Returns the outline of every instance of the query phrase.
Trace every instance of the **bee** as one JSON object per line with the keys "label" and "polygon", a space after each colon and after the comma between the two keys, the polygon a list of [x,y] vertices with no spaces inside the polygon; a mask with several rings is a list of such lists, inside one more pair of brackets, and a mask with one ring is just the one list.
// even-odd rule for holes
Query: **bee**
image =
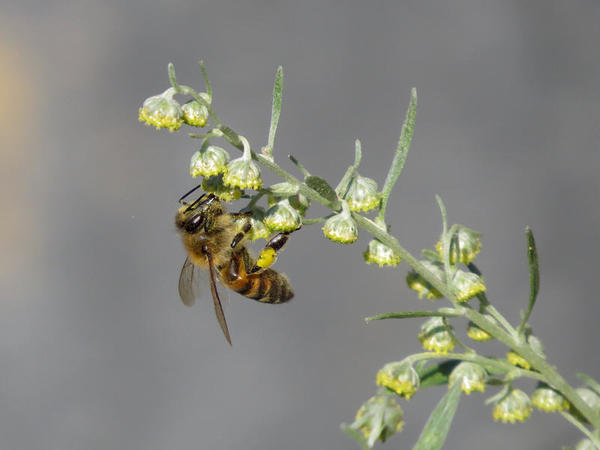
{"label": "bee", "polygon": [[289,301],[294,295],[289,282],[286,276],[268,268],[275,261],[277,251],[281,249],[288,240],[289,233],[278,233],[267,242],[258,259],[253,258],[244,243],[246,235],[251,229],[251,223],[247,219],[240,228],[240,219],[248,218],[252,213],[229,213],[218,197],[213,194],[203,194],[191,203],[184,202],[186,198],[201,186],[197,186],[179,199],[181,205],[175,216],[175,226],[181,234],[183,243],[188,255],[181,270],[179,281],[179,295],[186,306],[192,306],[198,296],[197,288],[199,270],[208,270],[212,297],[217,319],[227,341],[231,345],[230,335],[217,288],[216,278],[226,287],[248,298],[264,303],[278,304]]}

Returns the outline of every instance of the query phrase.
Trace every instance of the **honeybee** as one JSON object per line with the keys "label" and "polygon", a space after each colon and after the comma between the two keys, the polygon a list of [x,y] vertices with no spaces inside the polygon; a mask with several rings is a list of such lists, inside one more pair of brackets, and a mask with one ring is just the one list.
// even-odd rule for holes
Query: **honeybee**
{"label": "honeybee", "polygon": [[201,186],[197,186],[179,199],[181,205],[175,216],[175,224],[181,235],[184,246],[188,254],[181,271],[179,282],[179,294],[184,304],[188,306],[193,305],[197,297],[198,270],[208,270],[211,290],[216,316],[227,341],[231,345],[230,335],[217,288],[216,278],[225,286],[240,294],[263,303],[279,304],[289,301],[294,295],[286,276],[268,268],[275,260],[277,251],[288,241],[289,233],[279,233],[269,240],[257,260],[253,258],[244,243],[246,234],[251,230],[251,224],[248,219],[240,228],[239,219],[249,218],[250,213],[229,213],[215,194],[203,194],[190,204],[183,200]]}

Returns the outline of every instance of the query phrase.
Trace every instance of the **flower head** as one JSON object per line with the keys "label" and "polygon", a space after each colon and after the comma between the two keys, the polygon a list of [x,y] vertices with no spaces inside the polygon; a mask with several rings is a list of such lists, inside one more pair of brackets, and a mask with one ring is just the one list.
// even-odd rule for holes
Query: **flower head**
{"label": "flower head", "polygon": [[488,333],[484,330],[479,327],[473,322],[469,321],[467,328],[467,333],[468,337],[476,341],[486,341],[494,337]]}
{"label": "flower head", "polygon": [[421,327],[421,333],[417,336],[426,350],[438,353],[446,353],[454,348],[455,344],[455,340],[452,331],[452,327],[444,321],[443,317],[430,317]]}
{"label": "flower head", "polygon": [[558,392],[543,382],[539,382],[531,397],[532,404],[542,411],[549,412],[561,411],[569,408],[569,402]]}
{"label": "flower head", "polygon": [[265,225],[270,231],[285,232],[290,232],[300,228],[302,221],[301,217],[297,210],[291,206],[288,197],[279,201],[268,210],[263,221]]}
{"label": "flower head", "polygon": [[380,202],[380,195],[377,189],[377,183],[373,180],[369,178],[356,175],[352,180],[344,197],[347,201],[351,211],[362,211],[366,212],[379,206]]}
{"label": "flower head", "polygon": [[401,257],[394,252],[391,248],[387,246],[377,239],[373,239],[369,242],[367,250],[363,254],[365,262],[369,264],[375,263],[382,267],[385,265],[392,266],[397,266],[402,261]]}
{"label": "flower head", "polygon": [[[432,300],[438,298],[443,298],[442,294],[420,275],[416,271],[412,270],[407,275],[406,280],[408,287],[416,291],[417,291],[419,298],[427,298]],[[442,263],[438,261],[434,262],[428,261],[421,261],[422,265],[441,280],[445,280],[445,276]]]}
{"label": "flower head", "polygon": [[229,159],[229,154],[223,149],[216,146],[208,145],[202,147],[199,151],[195,152],[191,159],[190,166],[190,173],[193,178],[199,175],[207,177],[223,173],[227,170],[227,162]]}
{"label": "flower head", "polygon": [[523,422],[531,415],[533,407],[530,399],[523,391],[516,389],[511,389],[509,393],[499,400],[494,407],[493,414],[494,420],[506,423],[508,422],[513,423],[517,420]]}
{"label": "flower head", "polygon": [[392,362],[387,364],[377,372],[376,381],[377,385],[383,386],[408,399],[409,399],[418,391],[420,384],[420,379],[415,369],[408,362]]}
{"label": "flower head", "polygon": [[202,185],[202,189],[206,192],[215,194],[219,199],[223,201],[228,202],[239,199],[243,195],[243,191],[236,187],[227,186],[223,182],[223,174],[221,174],[208,177],[204,178]]}
{"label": "flower head", "polygon": [[509,351],[507,354],[507,359],[511,364],[515,366],[525,368],[523,369],[529,370],[531,367],[530,363],[524,358],[520,356],[520,355],[513,351]]}
{"label": "flower head", "polygon": [[459,269],[456,274],[453,280],[453,284],[457,291],[456,296],[457,301],[464,302],[486,291],[486,287],[483,279],[474,273],[464,271]]}
{"label": "flower head", "polygon": [[249,143],[244,137],[240,137],[244,146],[244,152],[242,156],[229,162],[227,166],[226,172],[223,178],[223,182],[228,186],[237,187],[241,189],[250,188],[257,190],[262,187],[262,181],[258,165],[253,161]]}
{"label": "flower head", "polygon": [[188,125],[196,127],[205,127],[209,113],[207,108],[201,103],[194,99],[189,101],[182,106],[183,121]]}
{"label": "flower head", "polygon": [[359,408],[356,415],[355,422],[349,427],[361,432],[366,440],[369,447],[373,446],[378,439],[384,442],[393,434],[401,431],[403,424],[403,409],[398,405],[393,396],[384,392],[381,392],[372,397]]}
{"label": "flower head", "polygon": [[476,390],[484,392],[487,378],[487,371],[481,366],[479,364],[463,361],[455,367],[450,375],[448,387],[450,387],[456,383],[461,383],[461,390],[468,394],[473,391]]}
{"label": "flower head", "polygon": [[[457,245],[458,246],[452,245],[450,253],[450,264],[456,264],[457,259],[465,265],[473,261],[481,248],[480,233],[474,231],[466,228],[460,227],[458,231],[455,234]],[[444,259],[442,239],[441,237],[436,246],[442,260]],[[460,249],[460,253],[459,258],[457,258],[457,246]]]}
{"label": "flower head", "polygon": [[181,107],[178,102],[173,99],[175,92],[173,88],[170,88],[161,94],[147,98],[139,110],[139,120],[153,126],[157,129],[166,128],[172,131],[179,129],[183,123]]}
{"label": "flower head", "polygon": [[347,244],[355,242],[358,238],[358,227],[351,215],[350,211],[346,202],[345,201],[341,203],[343,208],[341,212],[331,217],[327,220],[322,228],[322,230],[325,236],[332,241]]}
{"label": "flower head", "polygon": [[239,219],[240,223],[244,223],[249,220],[251,225],[250,229],[246,235],[246,238],[251,241],[255,241],[259,239],[267,239],[271,233],[268,229],[263,222],[265,212],[263,208],[257,207],[253,207],[252,214],[249,218]]}

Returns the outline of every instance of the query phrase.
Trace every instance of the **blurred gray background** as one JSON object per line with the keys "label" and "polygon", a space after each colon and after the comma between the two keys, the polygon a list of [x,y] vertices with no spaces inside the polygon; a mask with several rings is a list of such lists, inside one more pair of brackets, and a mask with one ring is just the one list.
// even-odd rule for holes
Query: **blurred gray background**
{"label": "blurred gray background", "polygon": [[[195,184],[188,174],[189,158],[199,145],[182,131],[174,134],[145,127],[136,120],[141,101],[168,88],[167,62],[174,62],[181,83],[203,87],[197,61],[204,58],[214,87],[214,104],[223,119],[258,147],[266,142],[274,74],[278,64],[286,69],[283,106],[275,153],[283,167],[294,170],[284,156],[292,152],[309,170],[336,183],[352,160],[354,138],[362,139],[364,154],[361,172],[382,182],[390,162],[413,85],[419,89],[419,107],[413,145],[388,211],[394,234],[413,254],[436,243],[441,227],[435,192],[444,198],[451,220],[483,232],[483,250],[477,261],[485,276],[492,302],[515,322],[529,295],[524,227],[534,228],[541,260],[542,291],[531,321],[552,362],[574,384],[577,370],[600,376],[597,342],[599,225],[600,5],[597,1],[387,0],[230,1],[7,1],[0,21],[1,89],[0,115],[2,204],[0,278],[0,448],[5,449],[358,449],[339,429],[340,422],[351,422],[359,405],[375,392],[375,372],[385,363],[418,351],[419,320],[363,323],[364,316],[390,311],[431,308],[405,287],[406,264],[395,270],[364,265],[361,254],[370,237],[364,233],[357,244],[345,247],[323,240],[319,226],[306,227],[293,238],[276,266],[291,277],[297,298],[283,306],[260,305],[233,294],[225,307],[235,346],[229,348],[218,328],[209,298],[188,310],[178,299],[176,283],[185,256],[172,222],[179,196]],[[447,443],[447,449],[538,449],[559,448],[581,437],[562,417],[535,412],[527,424],[493,424],[491,408],[482,404],[491,391],[463,398]],[[406,429],[381,448],[410,448],[444,389],[422,391],[405,405]],[[479,346],[484,353],[504,354],[501,345]],[[281,181],[265,173],[267,183]]]}

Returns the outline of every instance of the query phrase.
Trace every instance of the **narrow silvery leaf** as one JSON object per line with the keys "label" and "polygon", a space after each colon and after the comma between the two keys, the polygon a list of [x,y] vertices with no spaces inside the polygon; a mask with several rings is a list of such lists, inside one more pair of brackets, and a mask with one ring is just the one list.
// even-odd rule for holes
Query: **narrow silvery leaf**
{"label": "narrow silvery leaf", "polygon": [[413,450],[437,450],[442,448],[450,428],[455,413],[459,404],[461,392],[460,385],[457,383],[451,387],[438,404],[430,416]]}
{"label": "narrow silvery leaf", "polygon": [[530,227],[526,227],[527,243],[527,254],[529,267],[530,291],[528,307],[524,315],[518,328],[519,333],[523,333],[524,329],[534,307],[539,290],[539,267],[537,251],[533,233]]}
{"label": "narrow silvery leaf", "polygon": [[282,96],[283,78],[283,71],[282,66],[279,66],[277,70],[276,77],[273,90],[273,98],[271,120],[268,143],[267,147],[272,151],[273,150],[275,135],[279,120],[281,109]]}
{"label": "narrow silvery leaf", "polygon": [[316,176],[312,175],[305,178],[305,183],[311,188],[317,192],[323,197],[331,202],[337,202],[337,195],[333,188],[323,179]]}

